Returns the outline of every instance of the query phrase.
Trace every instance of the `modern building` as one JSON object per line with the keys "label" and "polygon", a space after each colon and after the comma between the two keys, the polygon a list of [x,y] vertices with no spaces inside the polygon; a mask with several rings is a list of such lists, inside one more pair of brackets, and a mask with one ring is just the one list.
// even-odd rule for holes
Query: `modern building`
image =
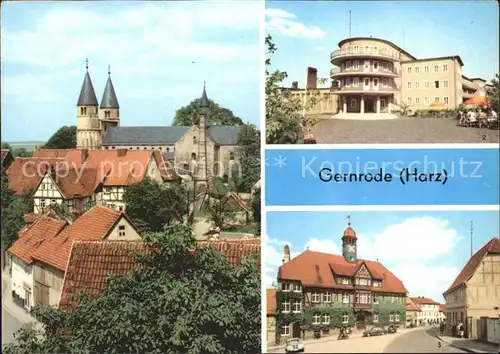
{"label": "modern building", "polygon": [[348,326],[360,330],[372,325],[385,326],[391,323],[404,325],[406,321],[405,316],[405,301],[407,290],[401,281],[379,262],[357,258],[357,236],[350,223],[341,237],[343,254],[337,255],[307,250],[290,260],[290,248],[285,245],[283,264],[278,271],[278,287],[276,291],[276,322],[278,338],[282,340],[293,337],[311,337],[314,333],[331,334],[337,327]]}
{"label": "modern building", "polygon": [[[322,94],[330,91],[330,95],[309,110],[308,114],[322,116],[336,114],[345,115],[351,113],[361,114],[376,113],[390,114],[395,110],[401,110],[400,105],[409,105],[409,111],[429,108],[432,103],[441,103],[443,108],[456,108],[475,93],[478,89],[492,87],[484,79],[478,78],[471,79],[463,75],[463,60],[457,55],[427,58],[417,58],[397,45],[387,40],[370,37],[355,37],[345,39],[339,42],[339,48],[330,54],[330,62],[334,67],[330,70],[331,88],[320,88],[316,86],[318,74],[316,68],[308,68],[307,90],[317,88]],[[298,84],[294,82],[291,90],[297,95],[306,95],[306,89],[298,89]]]}
{"label": "modern building", "polygon": [[470,338],[477,338],[479,334],[478,329],[480,326],[481,318],[498,318],[500,310],[500,238],[494,237],[470,258],[449,288],[443,293],[446,303],[446,319],[448,324],[452,325],[456,325],[460,322],[464,324],[466,336]]}
{"label": "modern building", "polygon": [[120,108],[109,70],[106,86],[100,104],[97,99],[89,72],[87,63],[86,71],[77,104],[77,149],[105,149],[109,150],[123,148],[131,150],[159,150],[179,168],[185,168],[195,162],[197,166],[196,171],[198,181],[206,181],[212,176],[218,176],[222,177],[229,174],[230,164],[234,162],[238,136],[242,126],[211,126],[208,111],[209,100],[204,86],[200,102],[199,124],[191,126],[144,126],[126,127],[120,126]]}
{"label": "modern building", "polygon": [[418,305],[421,310],[418,314],[418,325],[434,325],[440,323],[440,304],[432,299],[420,296],[421,297],[412,297],[411,300],[417,305]]}

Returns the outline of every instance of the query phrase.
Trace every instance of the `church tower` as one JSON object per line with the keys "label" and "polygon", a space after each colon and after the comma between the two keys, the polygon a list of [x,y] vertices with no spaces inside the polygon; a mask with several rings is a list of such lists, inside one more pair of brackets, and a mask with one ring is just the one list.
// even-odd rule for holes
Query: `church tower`
{"label": "church tower", "polygon": [[102,129],[102,139],[106,135],[108,128],[112,126],[119,126],[119,111],[120,107],[116,96],[110,73],[110,67],[108,64],[108,77],[102,98],[100,106],[100,118]]}
{"label": "church tower", "polygon": [[200,114],[198,126],[199,130],[198,147],[197,179],[200,184],[208,185],[209,173],[207,158],[207,143],[206,139],[208,124],[209,107],[209,103],[206,91],[206,87],[204,83],[203,91],[200,103]]}
{"label": "church tower", "polygon": [[342,250],[344,259],[348,262],[353,263],[357,262],[357,240],[356,233],[351,227],[350,215],[348,218],[348,226],[345,230],[342,237]]}
{"label": "church tower", "polygon": [[88,58],[86,61],[86,72],[77,103],[77,149],[100,149],[102,141],[101,136],[101,129],[98,114],[98,103],[88,69]]}

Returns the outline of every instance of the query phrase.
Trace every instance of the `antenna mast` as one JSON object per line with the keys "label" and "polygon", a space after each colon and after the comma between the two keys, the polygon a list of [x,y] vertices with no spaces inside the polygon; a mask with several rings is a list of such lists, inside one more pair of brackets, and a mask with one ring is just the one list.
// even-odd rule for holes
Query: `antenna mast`
{"label": "antenna mast", "polygon": [[351,10],[349,10],[349,26],[348,37],[351,38]]}

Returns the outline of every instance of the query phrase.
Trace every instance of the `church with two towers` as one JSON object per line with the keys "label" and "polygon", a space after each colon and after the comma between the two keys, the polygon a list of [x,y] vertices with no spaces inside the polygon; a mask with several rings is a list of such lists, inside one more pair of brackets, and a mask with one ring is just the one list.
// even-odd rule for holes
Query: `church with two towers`
{"label": "church with two towers", "polygon": [[199,179],[206,180],[213,176],[227,177],[230,172],[229,166],[235,161],[235,155],[239,132],[243,126],[211,126],[208,108],[208,98],[205,86],[201,98],[201,111],[198,124],[191,126],[120,126],[120,106],[113,84],[109,67],[106,85],[99,104],[92,82],[87,61],[86,71],[77,104],[77,149],[99,149],[160,150],[165,158],[174,164],[176,168],[187,169],[195,163]]}

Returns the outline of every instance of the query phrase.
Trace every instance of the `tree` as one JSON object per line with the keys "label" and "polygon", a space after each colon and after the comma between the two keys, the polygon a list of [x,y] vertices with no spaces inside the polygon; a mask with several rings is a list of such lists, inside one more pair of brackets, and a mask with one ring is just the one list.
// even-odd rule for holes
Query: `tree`
{"label": "tree", "polygon": [[10,205],[13,199],[13,197],[14,191],[13,191],[9,188],[9,184],[8,177],[5,170],[2,167],[1,176],[1,209],[4,210]]}
{"label": "tree", "polygon": [[239,163],[232,166],[231,179],[232,186],[237,193],[248,192],[253,184],[259,179],[260,175],[260,131],[253,125],[248,124],[243,126],[238,135],[236,154]]}
{"label": "tree", "polygon": [[205,212],[208,213],[210,219],[216,228],[217,227],[223,229],[228,220],[230,220],[236,211],[232,204],[229,203],[227,196],[230,191],[218,178],[214,178],[212,182],[211,188],[207,195],[207,199],[204,201],[203,206]]}
{"label": "tree", "polygon": [[260,353],[261,323],[261,309],[260,274],[257,257],[248,257],[238,266],[230,266],[225,256],[210,247],[199,248],[191,252],[196,245],[191,229],[178,224],[159,233],[146,234],[146,240],[154,243],[154,252],[149,256],[137,256],[137,262],[143,265],[126,276],[110,278],[103,293],[96,299],[83,295],[78,296],[78,306],[70,315],[54,308],[38,308],[33,311],[38,319],[46,328],[45,335],[39,335],[33,330],[22,328],[16,335],[16,341],[7,345],[2,351],[7,354],[50,353],[185,353],[193,354],[204,353]]}
{"label": "tree", "polygon": [[499,74],[496,74],[494,78],[491,81],[493,87],[489,90],[488,95],[489,93],[492,108],[496,111],[500,111],[500,79]]}
{"label": "tree", "polygon": [[146,177],[143,181],[128,187],[123,196],[124,201],[126,205],[126,213],[132,220],[141,233],[149,231],[154,232],[159,232],[166,226],[170,225],[177,222],[183,222],[188,210],[188,196],[186,191],[182,187],[177,185],[168,187],[161,185],[157,182]]}
{"label": "tree", "polygon": [[1,149],[6,149],[10,150],[11,148],[11,146],[6,142],[1,142]]}
{"label": "tree", "polygon": [[25,226],[24,215],[32,210],[29,209],[23,198],[14,197],[11,202],[6,209],[2,209],[2,249],[6,250],[17,240],[19,231]]}
{"label": "tree", "polygon": [[261,233],[261,191],[259,187],[255,192],[253,196],[252,203],[252,209],[253,219],[256,223],[257,225],[257,229],[256,231],[259,236]]}
{"label": "tree", "polygon": [[19,148],[11,150],[14,157],[32,157],[33,155],[33,151],[29,151],[25,148]]}
{"label": "tree", "polygon": [[49,149],[75,149],[77,144],[76,141],[76,126],[63,126],[56,131],[50,138],[44,146],[44,148]]}
{"label": "tree", "polygon": [[[234,115],[232,111],[226,108],[221,107],[212,100],[209,99],[209,110],[208,123],[210,126],[221,125],[244,125],[242,119]],[[200,115],[200,108],[201,98],[196,98],[187,105],[177,110],[172,125],[177,126],[192,126],[198,124]]]}
{"label": "tree", "polygon": [[[269,55],[275,53],[277,48],[269,34],[265,39],[267,48],[266,69],[266,140],[268,144],[287,143],[296,143],[303,137],[304,129],[311,130],[316,123],[316,119],[310,116],[301,117],[301,112],[309,109],[317,105],[326,96],[316,89],[309,89],[306,93],[307,97],[305,102],[298,96],[293,94],[291,90],[283,87],[283,82],[288,76],[287,72],[278,70],[270,71],[271,62]],[[318,83],[325,83],[327,79],[319,79]]]}

